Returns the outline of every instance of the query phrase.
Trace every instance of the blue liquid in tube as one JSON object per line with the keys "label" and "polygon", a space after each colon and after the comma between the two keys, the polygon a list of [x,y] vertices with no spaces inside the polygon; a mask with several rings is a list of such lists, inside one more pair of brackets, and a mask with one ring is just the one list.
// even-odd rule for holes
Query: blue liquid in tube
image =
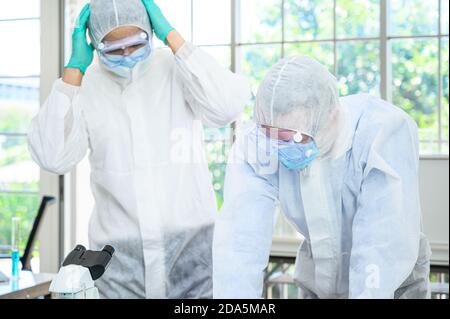
{"label": "blue liquid in tube", "polygon": [[12,279],[15,280],[19,279],[19,266],[20,258],[19,253],[20,231],[20,218],[18,217],[13,217],[12,220],[11,244],[11,248],[12,268]]}
{"label": "blue liquid in tube", "polygon": [[20,258],[19,251],[17,250],[12,250],[11,256],[12,260],[12,278],[14,279],[18,279],[19,275],[19,266]]}

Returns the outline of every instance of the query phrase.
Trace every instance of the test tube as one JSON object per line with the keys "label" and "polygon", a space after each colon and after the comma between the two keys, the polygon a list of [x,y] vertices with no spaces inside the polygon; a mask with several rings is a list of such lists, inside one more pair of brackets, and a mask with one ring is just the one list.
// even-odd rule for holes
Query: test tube
{"label": "test tube", "polygon": [[19,275],[19,261],[20,257],[19,254],[20,232],[20,218],[18,217],[13,217],[12,220],[11,244],[11,248],[12,268],[12,279],[18,279]]}

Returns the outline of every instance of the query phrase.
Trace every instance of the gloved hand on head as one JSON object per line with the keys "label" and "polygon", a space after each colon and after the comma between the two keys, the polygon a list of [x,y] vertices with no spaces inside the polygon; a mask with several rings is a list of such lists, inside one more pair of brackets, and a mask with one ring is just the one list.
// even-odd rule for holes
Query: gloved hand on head
{"label": "gloved hand on head", "polygon": [[145,7],[150,18],[152,26],[157,37],[166,44],[167,44],[166,40],[168,33],[174,29],[167,20],[162,13],[160,9],[153,0],[142,0]]}
{"label": "gloved hand on head", "polygon": [[[82,10],[77,20],[72,36],[72,53],[71,58],[66,68],[77,68],[84,74],[93,61],[94,48],[98,50],[101,42],[110,32],[119,27],[126,26],[133,26],[143,30],[147,33],[149,39],[151,40],[153,34],[149,16],[141,0],[92,0],[90,4],[86,4]],[[86,33],[88,29],[92,43],[89,45]]]}
{"label": "gloved hand on head", "polygon": [[[78,18],[72,37],[72,56],[66,68],[77,68],[84,74],[93,61],[93,55],[94,49],[99,49],[99,45],[109,33],[119,27],[126,26],[131,26],[139,28],[147,33],[150,41],[154,30],[158,38],[166,43],[167,34],[174,29],[169,23],[153,0],[92,0],[90,4],[85,5]],[[86,35],[88,29],[92,44],[89,44]]]}
{"label": "gloved hand on head", "polygon": [[260,86],[257,94],[255,110],[255,119],[258,124],[287,129],[295,130],[306,133],[313,137],[319,150],[319,156],[323,157],[330,153],[334,145],[342,122],[336,78],[322,65],[312,58],[304,56],[298,56],[290,58],[283,59],[270,69]]}
{"label": "gloved hand on head", "polygon": [[66,68],[71,68],[78,69],[84,74],[89,66],[91,65],[93,60],[94,54],[93,55],[94,50],[93,46],[89,44],[87,39],[86,34],[89,18],[91,13],[89,4],[86,4],[82,10],[77,20],[74,30],[72,34],[72,54],[68,64],[67,64]]}

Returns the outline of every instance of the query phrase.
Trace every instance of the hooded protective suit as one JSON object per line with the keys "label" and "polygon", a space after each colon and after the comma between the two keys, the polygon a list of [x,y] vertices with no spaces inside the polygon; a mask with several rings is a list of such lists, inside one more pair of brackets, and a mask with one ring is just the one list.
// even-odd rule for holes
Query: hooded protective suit
{"label": "hooded protective suit", "polygon": [[[80,89],[57,80],[50,95],[33,121],[29,133],[29,147],[34,160],[47,170],[59,174],[68,173],[89,152],[91,168],[91,186],[95,200],[95,208],[90,221],[89,236],[92,249],[100,249],[107,243],[117,250],[107,272],[97,283],[101,296],[111,298],[207,298],[212,296],[212,239],[216,205],[203,144],[203,125],[221,128],[237,118],[250,97],[250,86],[246,80],[221,67],[212,57],[188,42],[173,55],[169,50],[155,50],[151,57],[137,65],[127,79],[118,77],[100,66],[89,67]],[[112,29],[125,13],[114,8],[125,10],[126,6],[109,6]],[[91,19],[95,19],[96,12],[93,4]],[[136,2],[126,0],[122,4]],[[141,15],[146,13],[142,6]]]}
{"label": "hooded protective suit", "polygon": [[[430,249],[427,240],[421,231],[421,216],[418,188],[418,141],[416,124],[402,110],[380,99],[367,95],[355,95],[338,99],[335,79],[316,61],[305,56],[279,62],[270,72],[259,89],[255,113],[257,122],[311,133],[316,136],[323,155],[303,171],[288,170],[277,162],[277,147],[267,143],[267,136],[253,124],[237,140],[232,150],[226,174],[224,205],[215,226],[213,253],[214,298],[260,298],[262,294],[263,276],[270,254],[274,211],[278,206],[298,232],[305,238],[298,252],[296,263],[295,277],[303,298],[429,298],[429,271]],[[332,143],[328,142],[323,136],[328,136]]]}

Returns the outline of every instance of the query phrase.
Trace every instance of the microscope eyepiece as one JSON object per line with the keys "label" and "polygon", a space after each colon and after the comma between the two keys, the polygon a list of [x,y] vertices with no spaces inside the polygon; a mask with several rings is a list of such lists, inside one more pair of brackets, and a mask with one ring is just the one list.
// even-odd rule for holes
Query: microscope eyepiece
{"label": "microscope eyepiece", "polygon": [[83,252],[86,251],[86,248],[82,245],[77,245],[74,250],[79,252]]}
{"label": "microscope eyepiece", "polygon": [[115,252],[115,250],[112,246],[108,245],[106,245],[103,249],[102,251],[106,252],[112,257]]}
{"label": "microscope eyepiece", "polygon": [[113,256],[115,250],[112,246],[106,245],[101,251],[97,251],[87,250],[83,245],[77,245],[73,251],[67,256],[63,263],[63,266],[74,265],[79,265],[88,268],[90,272],[92,279],[96,280],[101,277],[106,270]]}

